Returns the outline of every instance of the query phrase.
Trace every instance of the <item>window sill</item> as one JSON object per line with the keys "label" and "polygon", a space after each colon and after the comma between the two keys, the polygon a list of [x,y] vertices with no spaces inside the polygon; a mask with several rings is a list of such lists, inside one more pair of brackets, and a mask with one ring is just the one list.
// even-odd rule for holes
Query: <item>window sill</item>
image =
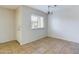
{"label": "window sill", "polygon": [[36,29],[31,29],[34,30],[43,30],[45,28],[38,28]]}

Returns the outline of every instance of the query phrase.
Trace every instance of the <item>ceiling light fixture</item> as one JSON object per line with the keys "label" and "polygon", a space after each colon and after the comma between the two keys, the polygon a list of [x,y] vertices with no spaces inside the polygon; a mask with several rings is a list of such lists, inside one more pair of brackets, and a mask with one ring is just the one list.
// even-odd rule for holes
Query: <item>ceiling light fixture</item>
{"label": "ceiling light fixture", "polygon": [[55,6],[48,6],[48,14],[53,14],[53,10],[51,10],[57,6],[58,5],[53,5]]}

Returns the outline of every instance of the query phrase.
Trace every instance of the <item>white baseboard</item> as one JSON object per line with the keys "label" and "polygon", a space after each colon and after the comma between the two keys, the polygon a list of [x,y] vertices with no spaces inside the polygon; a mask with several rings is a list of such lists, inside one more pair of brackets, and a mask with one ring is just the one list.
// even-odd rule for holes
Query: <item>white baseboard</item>
{"label": "white baseboard", "polygon": [[71,40],[70,40],[63,38],[51,36],[47,36],[49,37],[59,39],[72,42],[79,44],[79,42]]}

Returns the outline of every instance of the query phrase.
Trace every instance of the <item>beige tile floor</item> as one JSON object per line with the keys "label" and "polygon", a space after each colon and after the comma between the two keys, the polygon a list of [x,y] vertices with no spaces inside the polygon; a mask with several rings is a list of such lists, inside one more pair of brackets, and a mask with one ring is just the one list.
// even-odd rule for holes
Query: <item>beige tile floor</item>
{"label": "beige tile floor", "polygon": [[79,52],[79,44],[77,43],[75,43],[63,40],[54,38],[47,37],[42,39],[26,44],[21,46],[20,46],[18,42],[16,41],[7,42],[2,44],[0,44],[0,53],[3,54],[8,54],[6,53],[11,54],[26,54],[24,53],[29,54],[78,54]]}

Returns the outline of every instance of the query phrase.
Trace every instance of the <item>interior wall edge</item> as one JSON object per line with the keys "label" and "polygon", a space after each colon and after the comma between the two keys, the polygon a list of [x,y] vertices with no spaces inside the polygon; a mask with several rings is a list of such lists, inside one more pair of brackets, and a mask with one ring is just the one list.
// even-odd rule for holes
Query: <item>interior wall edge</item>
{"label": "interior wall edge", "polygon": [[59,39],[67,41],[72,42],[79,44],[79,42],[74,41],[67,39],[55,36],[49,35],[48,36],[48,37],[53,38]]}
{"label": "interior wall edge", "polygon": [[27,44],[38,40],[48,37],[49,36],[42,36],[44,37],[40,37],[39,39],[32,40],[28,42],[22,42],[21,40],[21,42],[17,40],[20,44],[21,45]]}

